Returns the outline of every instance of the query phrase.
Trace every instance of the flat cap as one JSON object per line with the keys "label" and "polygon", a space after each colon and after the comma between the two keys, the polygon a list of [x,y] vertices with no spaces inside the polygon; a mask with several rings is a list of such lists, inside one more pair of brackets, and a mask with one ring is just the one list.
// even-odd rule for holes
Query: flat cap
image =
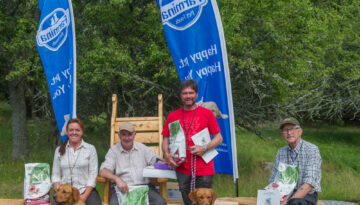
{"label": "flat cap", "polygon": [[299,121],[297,119],[293,117],[288,117],[284,119],[280,124],[280,129],[282,129],[285,124],[287,124],[300,125]]}
{"label": "flat cap", "polygon": [[123,122],[125,123],[121,123],[119,127],[119,131],[124,130],[126,130],[130,132],[135,132],[135,128],[133,124],[128,122]]}

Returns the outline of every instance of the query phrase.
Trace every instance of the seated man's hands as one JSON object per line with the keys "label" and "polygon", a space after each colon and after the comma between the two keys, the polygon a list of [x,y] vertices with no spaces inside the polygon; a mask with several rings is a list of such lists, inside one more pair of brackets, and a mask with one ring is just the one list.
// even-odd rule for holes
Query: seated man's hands
{"label": "seated man's hands", "polygon": [[118,176],[117,179],[115,181],[118,188],[122,193],[128,193],[129,191],[129,189],[127,183],[120,178]]}
{"label": "seated man's hands", "polygon": [[272,187],[275,191],[279,186],[278,181],[276,181],[272,183]]}

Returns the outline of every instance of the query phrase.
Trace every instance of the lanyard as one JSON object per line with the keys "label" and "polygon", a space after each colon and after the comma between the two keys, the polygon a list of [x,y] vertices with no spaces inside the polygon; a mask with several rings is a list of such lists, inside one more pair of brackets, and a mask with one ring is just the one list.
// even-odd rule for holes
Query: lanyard
{"label": "lanyard", "polygon": [[69,150],[67,154],[68,156],[68,164],[70,172],[70,177],[71,183],[70,181],[71,185],[73,185],[72,180],[72,172],[75,166],[80,154],[82,149],[80,149],[78,154],[74,162],[72,168],[70,165],[70,159],[69,154],[70,156],[70,152]]}
{"label": "lanyard", "polygon": [[194,111],[194,114],[193,115],[189,126],[188,129],[186,127],[184,117],[184,109],[182,109],[182,115],[184,128],[186,136],[187,139],[188,137],[188,133],[190,129],[194,119],[196,113],[197,107],[196,107]]}

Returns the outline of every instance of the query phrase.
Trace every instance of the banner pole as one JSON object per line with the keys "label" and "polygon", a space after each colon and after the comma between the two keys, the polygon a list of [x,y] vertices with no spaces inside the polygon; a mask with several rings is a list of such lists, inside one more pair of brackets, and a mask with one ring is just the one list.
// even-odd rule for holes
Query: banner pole
{"label": "banner pole", "polygon": [[219,37],[221,45],[224,69],[224,74],[225,78],[226,90],[228,103],[229,117],[230,136],[231,143],[230,141],[231,151],[232,160],[233,172],[233,180],[238,179],[238,171],[237,152],[235,126],[235,119],[233,109],[233,105],[232,92],[230,74],[229,66],[228,61],[227,52],[223,27],[220,15],[218,6],[217,5],[216,0],[211,0],[214,8],[213,9],[215,16],[219,33]]}
{"label": "banner pole", "polygon": [[72,26],[73,48],[73,95],[72,110],[73,110],[72,114],[73,118],[76,118],[77,116],[77,97],[76,86],[77,81],[76,70],[77,66],[76,43],[75,24],[75,21],[73,12],[72,1],[70,0],[68,0],[69,7],[71,15]]}
{"label": "banner pole", "polygon": [[237,177],[235,182],[236,190],[235,188],[236,192],[236,197],[239,197],[239,193],[238,184],[238,179]]}

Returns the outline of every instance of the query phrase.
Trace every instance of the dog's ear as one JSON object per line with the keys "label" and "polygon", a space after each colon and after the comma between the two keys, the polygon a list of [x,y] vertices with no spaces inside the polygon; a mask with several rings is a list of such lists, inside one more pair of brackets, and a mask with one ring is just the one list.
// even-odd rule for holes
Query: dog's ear
{"label": "dog's ear", "polygon": [[188,196],[190,200],[191,200],[193,204],[196,204],[197,203],[197,199],[196,194],[198,190],[197,189],[195,190],[191,192],[190,192]]}
{"label": "dog's ear", "polygon": [[216,192],[211,189],[212,201],[213,202],[210,204],[215,204],[215,199],[216,201],[217,196]]}
{"label": "dog's ear", "polygon": [[80,198],[80,193],[78,189],[74,187],[72,187],[72,193],[74,201],[78,201]]}

